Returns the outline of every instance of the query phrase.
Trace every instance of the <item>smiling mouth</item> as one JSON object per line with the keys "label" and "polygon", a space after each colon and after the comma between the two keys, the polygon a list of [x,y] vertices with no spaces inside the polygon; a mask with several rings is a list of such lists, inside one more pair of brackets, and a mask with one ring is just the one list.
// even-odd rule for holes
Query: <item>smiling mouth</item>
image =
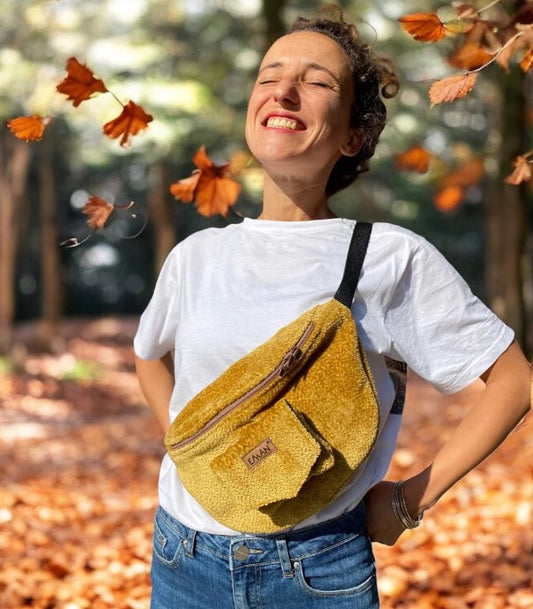
{"label": "smiling mouth", "polygon": [[304,130],[305,128],[302,124],[295,120],[285,117],[274,116],[267,119],[265,126],[269,128],[279,129],[294,130],[292,131],[300,130]]}

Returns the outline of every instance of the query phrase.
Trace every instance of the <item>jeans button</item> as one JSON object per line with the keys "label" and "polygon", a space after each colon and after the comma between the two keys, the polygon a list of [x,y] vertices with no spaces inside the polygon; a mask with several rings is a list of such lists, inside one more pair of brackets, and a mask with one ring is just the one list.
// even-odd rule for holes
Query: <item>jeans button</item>
{"label": "jeans button", "polygon": [[239,545],[235,550],[234,555],[237,560],[242,561],[246,560],[250,553],[250,551],[248,547],[244,545]]}

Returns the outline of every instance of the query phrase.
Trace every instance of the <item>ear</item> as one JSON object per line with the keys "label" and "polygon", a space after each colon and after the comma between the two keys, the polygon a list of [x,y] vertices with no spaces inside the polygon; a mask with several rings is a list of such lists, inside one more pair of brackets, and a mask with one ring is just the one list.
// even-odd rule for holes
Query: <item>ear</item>
{"label": "ear", "polygon": [[356,155],[360,150],[362,146],[363,142],[363,137],[361,133],[358,129],[351,129],[348,135],[346,142],[341,146],[340,151],[344,156],[352,157]]}

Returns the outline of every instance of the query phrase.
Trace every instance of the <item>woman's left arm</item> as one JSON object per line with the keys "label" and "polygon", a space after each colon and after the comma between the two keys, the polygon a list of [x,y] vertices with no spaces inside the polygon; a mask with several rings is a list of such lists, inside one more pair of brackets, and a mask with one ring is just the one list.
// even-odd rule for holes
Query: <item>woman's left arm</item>
{"label": "woman's left arm", "polygon": [[[455,429],[449,438],[436,455],[431,465],[416,475],[404,481],[404,496],[409,513],[414,516],[433,506],[446,491],[496,449],[530,408],[531,368],[517,343],[513,342],[509,347],[481,377],[486,384],[477,402]],[[391,546],[404,530],[391,508],[393,482],[382,482],[371,489],[366,497],[369,535],[374,540]]]}

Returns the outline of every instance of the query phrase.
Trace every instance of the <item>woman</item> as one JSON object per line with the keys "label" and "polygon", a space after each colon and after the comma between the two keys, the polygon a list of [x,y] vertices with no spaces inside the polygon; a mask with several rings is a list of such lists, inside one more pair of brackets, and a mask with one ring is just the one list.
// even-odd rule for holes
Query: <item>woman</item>
{"label": "woman", "polygon": [[[326,508],[281,535],[245,536],[218,523],[184,489],[173,463],[165,455],[160,476],[160,506],[155,519],[152,608],[250,607],[297,609],[313,607],[379,607],[370,540],[392,545],[449,488],[499,445],[529,407],[529,366],[513,338],[513,333],[473,296],[461,278],[425,240],[397,226],[375,224],[352,309],[377,388],[381,418],[379,436],[364,468]],[[288,34],[278,39],[264,56],[250,100],[246,123],[246,142],[266,172],[261,216],[221,229],[209,229],[190,236],[171,252],[161,272],[152,300],[144,313],[135,340],[137,373],[146,398],[165,431],[185,403],[232,364],[310,307],[331,297],[339,283],[354,222],[334,216],[327,197],[350,184],[366,168],[384,124],[385,110],[378,91],[390,97],[398,86],[389,63],[378,59],[358,40],[355,28],[338,20],[299,19]],[[401,389],[390,370],[401,370],[406,364],[442,391],[456,392],[479,377],[486,383],[482,395],[427,468],[401,484],[383,481],[393,451],[401,417]]]}

